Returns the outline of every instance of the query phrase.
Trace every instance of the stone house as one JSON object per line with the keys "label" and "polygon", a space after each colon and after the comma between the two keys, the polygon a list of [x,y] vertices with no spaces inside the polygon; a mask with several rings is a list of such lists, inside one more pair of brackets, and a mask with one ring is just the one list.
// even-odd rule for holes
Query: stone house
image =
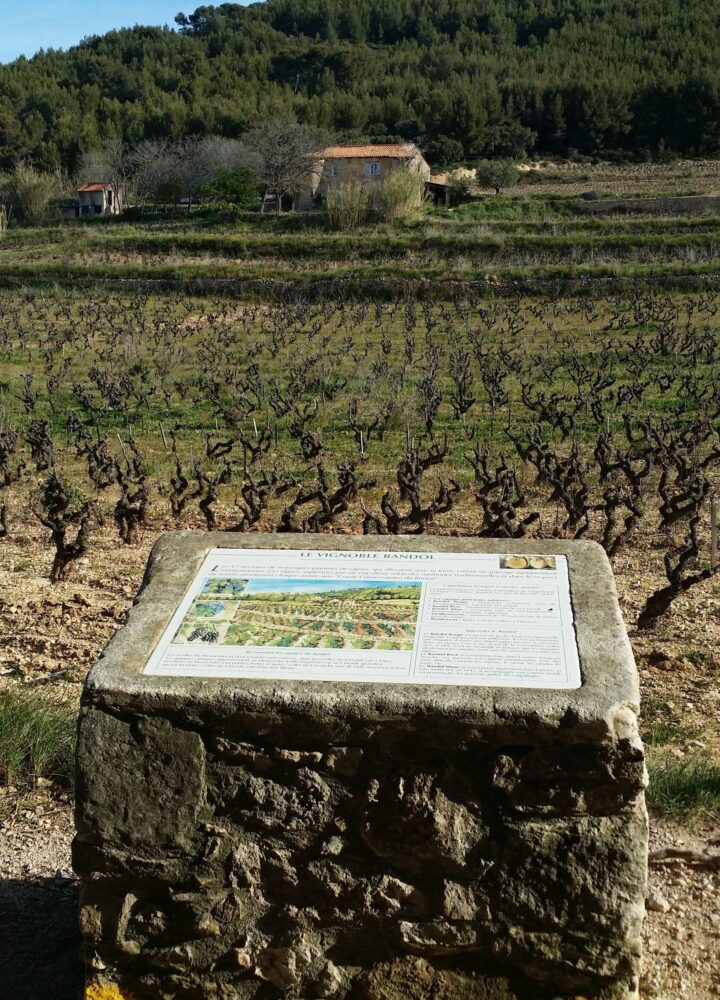
{"label": "stone house", "polygon": [[296,202],[300,209],[310,209],[326,196],[329,187],[345,183],[361,181],[371,186],[374,205],[379,202],[382,182],[390,175],[399,169],[416,170],[428,182],[432,171],[418,147],[412,143],[388,143],[384,144],[362,144],[327,147],[318,157],[307,183],[299,193]]}
{"label": "stone house", "polygon": [[77,189],[78,196],[77,217],[83,217],[101,215],[114,215],[120,213],[120,201],[112,183],[103,182],[83,185]]}

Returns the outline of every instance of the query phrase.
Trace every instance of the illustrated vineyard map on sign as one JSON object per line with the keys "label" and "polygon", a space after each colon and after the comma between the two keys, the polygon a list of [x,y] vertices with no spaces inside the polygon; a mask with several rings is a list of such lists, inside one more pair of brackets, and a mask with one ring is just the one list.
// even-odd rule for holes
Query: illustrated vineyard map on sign
{"label": "illustrated vineyard map on sign", "polygon": [[422,584],[413,582],[316,580],[246,580],[214,578],[206,582],[200,595],[194,599],[173,640],[174,644],[201,643],[224,645],[351,649],[413,650]]}

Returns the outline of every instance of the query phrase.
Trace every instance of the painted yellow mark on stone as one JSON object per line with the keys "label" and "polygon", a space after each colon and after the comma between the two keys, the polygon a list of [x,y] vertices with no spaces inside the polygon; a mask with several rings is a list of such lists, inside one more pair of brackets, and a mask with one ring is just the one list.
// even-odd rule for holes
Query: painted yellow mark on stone
{"label": "painted yellow mark on stone", "polygon": [[95,983],[87,986],[85,992],[85,1000],[133,1000],[133,997],[128,993],[122,990],[116,984],[104,983]]}

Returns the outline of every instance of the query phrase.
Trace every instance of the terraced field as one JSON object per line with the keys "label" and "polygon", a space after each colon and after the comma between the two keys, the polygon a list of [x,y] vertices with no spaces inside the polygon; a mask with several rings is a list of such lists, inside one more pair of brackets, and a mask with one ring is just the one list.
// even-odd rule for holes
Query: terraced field
{"label": "terraced field", "polygon": [[175,643],[216,643],[224,645],[401,650],[409,651],[413,647],[421,586],[376,587],[372,586],[318,593],[268,592],[233,600],[213,600],[203,596],[194,601],[175,637]]}
{"label": "terraced field", "polygon": [[[583,199],[567,188],[479,198],[452,211],[428,207],[415,221],[345,234],[325,232],[319,215],[226,221],[188,217],[8,230],[0,247],[0,689],[79,693],[84,676],[132,602],[152,541],[169,528],[209,528],[256,532],[424,533],[515,538],[584,538],[602,543],[611,559],[640,674],[656,838],[662,816],[707,827],[704,839],[718,843],[720,572],[717,545],[720,480],[720,210],[707,200],[678,202],[676,195],[715,189],[711,170],[698,175],[666,172],[643,192],[636,170],[627,185],[607,184],[612,198]],[[375,600],[345,593],[279,596],[220,579],[200,595],[177,641],[295,649],[406,650],[412,647],[418,601],[402,594]],[[707,999],[719,975],[711,888],[698,867],[692,893],[681,876],[667,891],[673,905],[648,945],[647,997]],[[677,916],[696,929],[694,966],[686,960],[690,946],[677,935]],[[4,798],[10,825],[25,814],[14,790]],[[695,835],[682,826],[674,843],[687,846]],[[575,183],[603,189],[598,173]]]}
{"label": "terraced field", "polygon": [[413,645],[418,602],[400,600],[384,602],[381,610],[373,602],[360,600],[344,601],[338,598],[325,597],[289,611],[286,605],[269,601],[243,601],[237,617],[242,620],[230,626],[223,640],[224,644],[243,645],[262,645],[365,649],[410,650]]}
{"label": "terraced field", "polygon": [[[704,287],[717,278],[720,241],[720,198],[706,183],[710,176],[720,185],[716,165],[701,164],[686,182],[685,192],[663,187],[663,178],[678,171],[629,171],[635,182],[627,189],[616,183],[602,189],[591,185],[619,175],[618,168],[590,168],[587,186],[528,184],[512,196],[479,196],[451,210],[427,205],[416,218],[386,226],[371,224],[349,233],[327,231],[321,213],[301,213],[278,218],[248,214],[235,220],[199,213],[88,221],[73,220],[45,228],[8,230],[0,241],[0,286],[114,287],[230,295],[251,299],[376,295],[388,299],[411,291],[421,297],[453,298],[468,288],[491,295],[540,294],[550,285],[563,282],[563,292],[581,290],[596,281],[607,287],[650,285]],[[643,177],[653,197],[638,197]],[[573,171],[560,172],[564,181]]]}

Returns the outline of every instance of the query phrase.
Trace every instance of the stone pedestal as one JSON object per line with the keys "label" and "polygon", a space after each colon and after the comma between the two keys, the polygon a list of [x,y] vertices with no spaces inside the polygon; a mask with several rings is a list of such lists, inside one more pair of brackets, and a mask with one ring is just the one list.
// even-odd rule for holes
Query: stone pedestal
{"label": "stone pedestal", "polygon": [[591,542],[524,543],[523,551],[567,554],[583,679],[580,690],[564,691],[185,678],[145,676],[142,668],[210,547],[373,548],[448,551],[510,552],[517,544],[474,539],[232,535],[183,532],[166,535],[153,551],[142,590],[125,628],[112,641],[86,683],[80,727],[75,866],[83,881],[82,921],[91,998],[149,998],[356,998],[366,1000],[545,1000],[558,997],[627,998],[637,994],[648,848],[643,751],[637,733],[637,676],[605,554]]}

